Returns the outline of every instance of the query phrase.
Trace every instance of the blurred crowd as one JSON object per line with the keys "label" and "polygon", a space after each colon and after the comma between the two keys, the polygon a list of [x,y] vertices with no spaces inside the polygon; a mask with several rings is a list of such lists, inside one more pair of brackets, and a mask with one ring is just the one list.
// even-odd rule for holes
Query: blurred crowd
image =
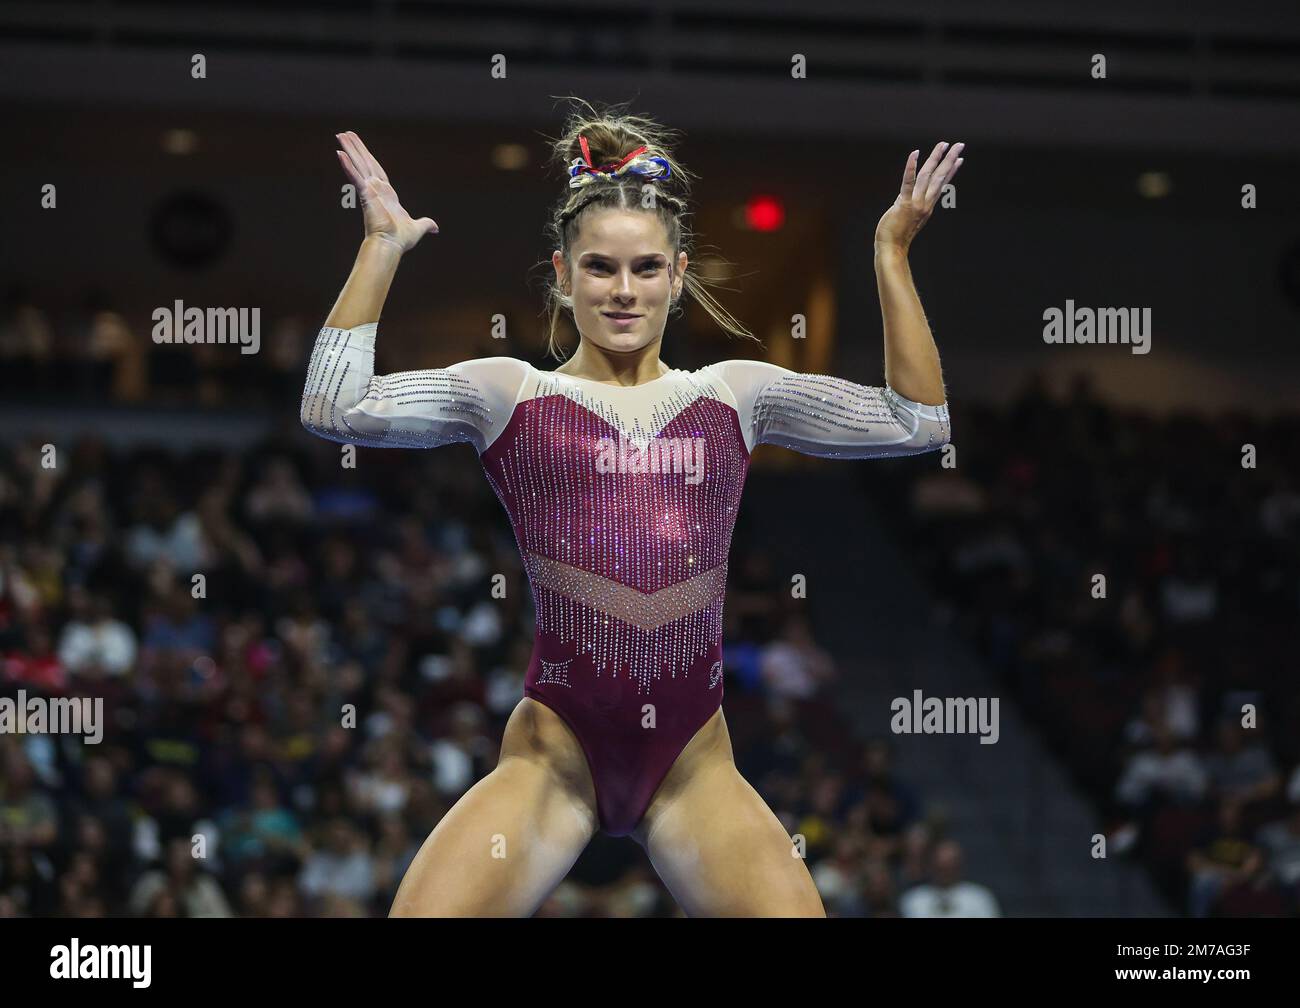
{"label": "blurred crowd", "polygon": [[316,333],[315,322],[298,315],[259,318],[259,348],[256,354],[243,354],[232,345],[156,343],[153,338],[154,323],[147,314],[123,311],[106,291],[89,290],[78,300],[51,299],[49,306],[27,285],[13,283],[0,294],[0,392],[14,402],[44,402],[70,395],[83,403],[216,405],[230,402],[274,408],[301,395],[303,360]]}
{"label": "blurred crowd", "polygon": [[[114,449],[93,435],[45,452],[39,437],[0,449],[0,696],[103,698],[106,725],[98,746],[68,734],[0,734],[0,916],[383,916],[419,845],[456,800],[495,765],[505,720],[519,700],[532,642],[532,607],[510,526],[468,447],[428,452],[360,449],[357,469],[340,468],[338,446],[310,437],[297,426],[297,390],[286,409],[290,428],[251,451]],[[738,526],[726,607],[726,712],[740,769],[804,845],[808,863],[831,914],[852,916],[997,914],[994,895],[963,877],[961,851],[893,767],[887,739],[857,739],[826,696],[837,665],[816,642],[806,614],[746,535]],[[551,916],[671,916],[679,912],[635,842],[598,835],[540,913]],[[491,575],[507,574],[507,598],[490,597]]]}
{"label": "blurred crowd", "polygon": [[1266,419],[1212,409],[1162,418],[1104,405],[1081,374],[1062,397],[1050,395],[1041,376],[1029,382],[1011,409],[963,408],[954,469],[874,469],[871,480],[881,493],[909,495],[914,549],[949,617],[998,671],[1031,720],[1096,804],[1113,855],[1141,858],[1173,906],[1192,916],[1300,915],[1300,694],[1295,673],[1300,603],[1300,413]]}

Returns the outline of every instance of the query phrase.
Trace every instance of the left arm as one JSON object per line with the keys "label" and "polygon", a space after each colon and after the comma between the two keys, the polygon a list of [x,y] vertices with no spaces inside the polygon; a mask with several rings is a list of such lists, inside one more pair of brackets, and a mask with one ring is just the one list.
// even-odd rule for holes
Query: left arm
{"label": "left arm", "polygon": [[703,369],[719,376],[735,395],[738,416],[748,451],[763,443],[783,446],[805,454],[828,458],[860,458],[901,456],[936,450],[951,440],[947,404],[929,405],[909,400],[890,387],[865,386],[834,376],[796,372],[767,362],[737,359],[720,362]]}
{"label": "left arm", "polygon": [[886,385],[882,387],[860,385],[842,378],[816,374],[801,374],[769,363],[744,360],[723,361],[708,368],[732,389],[748,450],[761,443],[779,444],[805,454],[835,458],[891,457],[933,451],[950,442],[951,430],[938,353],[906,263],[910,243],[928,218],[943,187],[960,165],[962,144],[956,144],[940,162],[944,145],[938,145],[918,174],[916,168],[917,151],[909,156],[899,197],[880,220],[875,234],[876,266],[884,326]]}
{"label": "left arm", "polygon": [[906,252],[892,245],[876,245],[875,264],[883,322],[886,384],[918,403],[938,405],[946,403],[938,351],[914,285]]}
{"label": "left arm", "polygon": [[930,216],[944,185],[954,176],[963,159],[957,156],[965,145],[958,143],[940,160],[946,144],[937,145],[918,173],[916,163],[920,151],[913,151],[907,160],[899,196],[879,221],[875,235],[875,265],[883,323],[886,384],[918,403],[939,405],[946,402],[938,352],[913,282],[908,257],[911,243]]}

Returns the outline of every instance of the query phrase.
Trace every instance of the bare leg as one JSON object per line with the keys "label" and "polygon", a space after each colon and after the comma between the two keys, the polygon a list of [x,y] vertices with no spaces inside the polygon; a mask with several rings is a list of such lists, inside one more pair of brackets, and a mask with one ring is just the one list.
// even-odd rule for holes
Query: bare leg
{"label": "bare leg", "polygon": [[825,917],[824,907],[803,859],[795,855],[793,842],[776,816],[736,768],[721,712],[698,733],[679,757],[633,836],[644,846],[655,869],[683,910],[691,916]]}
{"label": "bare leg", "polygon": [[464,795],[428,836],[399,887],[390,916],[531,916],[569,871],[598,827],[594,789],[582,750],[566,725],[546,706],[525,698],[512,714],[505,732],[498,766]]}

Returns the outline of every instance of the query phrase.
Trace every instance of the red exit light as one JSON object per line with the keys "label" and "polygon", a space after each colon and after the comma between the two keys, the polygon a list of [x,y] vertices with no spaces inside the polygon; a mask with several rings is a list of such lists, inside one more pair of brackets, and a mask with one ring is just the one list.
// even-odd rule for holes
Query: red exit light
{"label": "red exit light", "polygon": [[748,227],[757,231],[769,232],[779,230],[783,224],[785,213],[783,203],[775,197],[768,195],[758,195],[749,199],[745,207],[745,219]]}

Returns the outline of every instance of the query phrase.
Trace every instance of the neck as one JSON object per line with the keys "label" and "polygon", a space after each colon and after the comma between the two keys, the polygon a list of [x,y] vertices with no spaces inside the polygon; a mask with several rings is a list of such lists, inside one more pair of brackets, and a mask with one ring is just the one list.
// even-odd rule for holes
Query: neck
{"label": "neck", "polygon": [[659,377],[670,369],[658,359],[662,341],[661,337],[639,350],[626,352],[608,351],[583,339],[571,359],[553,370],[560,373],[611,384],[630,386],[643,384]]}

